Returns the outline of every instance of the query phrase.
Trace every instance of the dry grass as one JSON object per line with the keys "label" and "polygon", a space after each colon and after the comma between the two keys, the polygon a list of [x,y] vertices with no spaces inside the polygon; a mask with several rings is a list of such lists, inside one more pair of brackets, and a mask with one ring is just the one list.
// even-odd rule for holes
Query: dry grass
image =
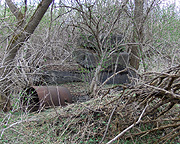
{"label": "dry grass", "polygon": [[[35,74],[41,74],[41,70],[68,70],[72,71],[78,68],[77,64],[72,67],[66,63],[73,64],[73,59],[71,53],[76,47],[75,43],[79,34],[79,30],[72,26],[76,21],[79,27],[83,24],[75,16],[73,11],[58,18],[53,22],[48,15],[44,17],[42,23],[32,36],[28,42],[25,42],[15,59],[13,65],[14,69],[7,76],[8,81],[3,81],[3,77],[1,77],[0,88],[2,94],[6,88],[10,88],[10,93],[9,97],[11,97],[13,110],[7,113],[0,112],[0,143],[69,143],[105,143],[113,141],[115,143],[180,143],[180,99],[179,90],[180,86],[179,81],[180,76],[179,69],[180,71],[179,62],[179,20],[164,14],[165,18],[161,17],[163,15],[158,13],[162,10],[155,8],[152,17],[148,17],[147,22],[147,26],[145,38],[147,41],[138,44],[143,46],[143,54],[145,65],[141,65],[142,74],[136,85],[132,86],[124,86],[122,91],[122,86],[108,86],[106,85],[99,90],[95,98],[82,103],[74,103],[65,107],[57,107],[54,109],[49,109],[45,110],[40,113],[30,113],[21,111],[19,105],[19,101],[21,93],[25,88],[33,83]],[[124,33],[126,48],[132,37],[133,27],[133,21],[126,14],[122,14],[116,26],[117,30],[113,32]],[[62,85],[69,88],[73,96],[79,97],[88,95],[89,83],[73,83]],[[107,18],[102,21],[100,27],[103,27],[105,34],[112,25],[109,19],[113,22],[117,15],[107,15],[104,11],[108,12],[109,8],[105,9],[102,7],[100,13]],[[14,31],[2,29],[3,36],[1,34],[2,41],[0,46],[3,48],[0,55],[2,61],[9,41],[9,37]],[[0,26],[6,28],[8,23],[10,29],[15,30],[14,20],[7,16]],[[68,17],[72,18],[69,24],[65,22]],[[53,23],[51,31],[48,30],[52,21]],[[91,11],[87,11],[87,15],[91,14]],[[164,20],[165,24],[161,23],[161,20]],[[118,11],[120,6],[116,5]],[[73,27],[76,30],[72,32]],[[30,57],[27,56],[29,51]],[[102,26],[107,23],[107,26]]]}
{"label": "dry grass", "polygon": [[[7,126],[2,125],[3,121],[6,122],[6,120],[1,121],[1,126],[4,126],[4,131],[1,142],[8,143],[101,143],[99,142],[106,143],[114,138],[114,143],[179,143],[180,141],[179,133],[180,127],[180,118],[179,103],[180,103],[178,82],[179,80],[179,67],[175,67],[162,74],[149,74],[151,73],[141,76],[146,78],[146,81],[139,81],[136,86],[128,87],[124,86],[124,90],[119,90],[119,86],[110,87],[108,86],[104,87],[99,93],[98,97],[82,103],[77,103],[71,104],[65,107],[58,107],[55,109],[47,109],[40,113],[32,113],[28,114],[20,112],[5,114],[6,118],[10,117]],[[88,86],[81,83],[74,84],[68,84],[64,86],[69,87],[74,95],[82,95],[86,94],[86,87]],[[148,77],[152,79],[148,81]],[[117,137],[120,133],[121,135]]]}

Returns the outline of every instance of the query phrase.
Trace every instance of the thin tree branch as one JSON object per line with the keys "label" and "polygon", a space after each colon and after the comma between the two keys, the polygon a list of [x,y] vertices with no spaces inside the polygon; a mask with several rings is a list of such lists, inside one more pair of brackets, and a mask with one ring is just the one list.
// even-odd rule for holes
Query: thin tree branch
{"label": "thin tree branch", "polygon": [[139,117],[138,121],[134,123],[124,130],[114,138],[107,143],[108,144],[110,144],[114,141],[120,137],[129,130],[139,123],[140,123],[140,121],[142,117],[145,112],[146,108],[147,110],[148,105],[148,103],[143,110],[140,116]]}

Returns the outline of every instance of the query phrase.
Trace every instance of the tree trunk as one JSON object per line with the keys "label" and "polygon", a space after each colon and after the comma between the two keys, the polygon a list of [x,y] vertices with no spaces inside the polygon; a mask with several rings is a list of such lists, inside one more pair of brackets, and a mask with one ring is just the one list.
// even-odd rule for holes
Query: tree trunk
{"label": "tree trunk", "polygon": [[[53,0],[42,0],[38,6],[34,13],[27,24],[17,33],[13,35],[10,41],[6,50],[6,51],[3,62],[2,63],[3,67],[4,67],[2,71],[3,71],[2,77],[4,78],[8,75],[7,74],[11,72],[14,66],[12,65],[14,61],[14,59],[18,51],[23,44],[23,42],[27,41],[33,33],[36,28],[40,22],[42,18],[47,10],[52,1]],[[10,110],[10,104],[9,95],[9,91],[6,90],[3,95],[0,96],[0,108],[6,111]],[[18,20],[20,20],[23,18],[18,16],[20,15],[22,16],[18,9],[14,6],[11,0],[6,0],[6,1],[9,6],[9,7]],[[7,78],[2,81],[0,82],[6,81],[7,79]]]}
{"label": "tree trunk", "polygon": [[[143,12],[144,0],[135,0],[134,18],[133,24],[134,22],[133,34],[133,38],[132,42],[135,43],[142,43],[143,41],[143,35],[144,37],[143,30],[144,30],[142,20],[143,22]],[[130,58],[130,65],[136,69],[138,70],[140,61],[140,53],[142,52],[142,48],[141,45],[135,45],[131,47]]]}

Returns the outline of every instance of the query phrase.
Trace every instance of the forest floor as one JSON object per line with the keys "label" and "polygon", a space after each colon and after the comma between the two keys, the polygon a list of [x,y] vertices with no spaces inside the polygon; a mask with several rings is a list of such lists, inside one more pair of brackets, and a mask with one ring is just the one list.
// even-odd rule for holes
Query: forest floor
{"label": "forest floor", "polygon": [[[106,86],[97,98],[92,98],[86,101],[82,102],[77,102],[64,107],[58,107],[44,110],[40,113],[32,112],[34,113],[28,113],[20,111],[13,113],[6,114],[6,119],[10,118],[8,125],[4,127],[2,139],[0,139],[0,143],[9,143],[7,144],[16,143],[30,143],[38,144],[43,143],[52,143],[56,144],[61,143],[73,144],[71,143],[93,144],[100,143],[103,137],[103,142],[101,143],[106,143],[117,135],[130,125],[137,119],[130,120],[136,115],[132,115],[126,116],[126,110],[122,111],[125,102],[124,98],[120,103],[121,97],[122,99],[123,90],[114,89],[107,92],[109,86]],[[172,129],[170,128],[163,130],[154,130],[158,123],[161,128],[161,122],[155,122],[153,123],[142,123],[135,126],[124,134],[124,135],[113,142],[113,143],[124,144],[129,144],[134,143],[139,144],[150,143],[155,143],[166,134],[171,133]],[[71,92],[73,96],[81,97],[87,95],[88,83],[70,83],[68,84],[64,84],[63,86],[67,87]],[[172,117],[173,114],[179,113],[179,105],[177,105],[170,111],[174,111],[167,117]],[[176,136],[173,140],[165,141],[165,143],[180,143],[180,137]],[[136,103],[127,109],[130,111],[135,108]],[[118,105],[116,105],[116,101],[120,101]],[[167,121],[167,125],[171,124],[171,122]]]}

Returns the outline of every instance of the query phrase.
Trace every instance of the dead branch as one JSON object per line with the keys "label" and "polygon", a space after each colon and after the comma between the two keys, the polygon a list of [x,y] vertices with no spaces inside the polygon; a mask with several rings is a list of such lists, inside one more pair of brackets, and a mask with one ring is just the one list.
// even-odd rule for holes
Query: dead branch
{"label": "dead branch", "polygon": [[129,130],[139,123],[140,123],[141,119],[142,118],[144,113],[145,113],[145,111],[148,106],[148,103],[143,110],[140,116],[139,117],[138,121],[131,125],[127,128],[124,130],[114,138],[107,143],[108,144],[112,143],[114,141],[120,137],[124,134]]}

